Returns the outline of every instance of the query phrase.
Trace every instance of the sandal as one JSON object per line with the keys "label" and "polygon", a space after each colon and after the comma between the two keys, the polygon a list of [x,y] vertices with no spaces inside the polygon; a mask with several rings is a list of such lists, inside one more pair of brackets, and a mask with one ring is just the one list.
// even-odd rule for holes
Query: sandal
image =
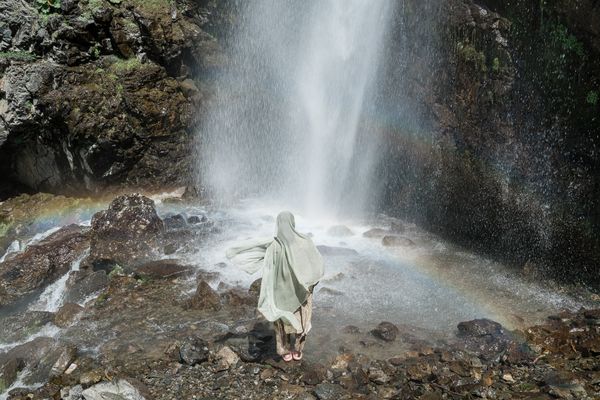
{"label": "sandal", "polygon": [[292,355],[293,360],[299,361],[301,360],[303,355],[302,352],[293,352]]}
{"label": "sandal", "polygon": [[293,354],[291,353],[287,353],[282,356],[283,361],[288,362],[292,361],[293,357]]}

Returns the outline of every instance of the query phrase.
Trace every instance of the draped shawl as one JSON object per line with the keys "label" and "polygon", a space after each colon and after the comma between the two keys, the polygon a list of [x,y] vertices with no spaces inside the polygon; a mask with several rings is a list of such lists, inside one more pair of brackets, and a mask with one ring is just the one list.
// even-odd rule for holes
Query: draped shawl
{"label": "draped shawl", "polygon": [[227,257],[249,274],[254,273],[262,269],[262,279],[258,304],[258,310],[270,321],[281,320],[298,331],[303,331],[300,321],[294,316],[294,312],[306,301],[309,291],[323,277],[324,269],[321,256],[310,237],[296,231],[294,215],[286,211],[280,213],[277,218],[277,233],[275,237],[265,240],[256,240],[245,243],[227,250]]}

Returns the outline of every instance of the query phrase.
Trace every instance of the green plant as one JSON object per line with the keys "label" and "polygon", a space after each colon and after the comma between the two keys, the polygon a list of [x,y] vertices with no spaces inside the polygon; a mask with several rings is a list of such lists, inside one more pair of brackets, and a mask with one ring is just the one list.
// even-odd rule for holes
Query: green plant
{"label": "green plant", "polygon": [[564,52],[572,52],[580,57],[584,57],[585,53],[583,43],[578,40],[573,34],[569,33],[568,28],[561,24],[555,24],[552,28],[550,32],[552,39],[561,47]]}
{"label": "green plant", "polygon": [[31,53],[23,51],[10,51],[6,52],[0,52],[0,59],[4,59],[22,61],[32,61],[36,59],[35,55]]}
{"label": "green plant", "polygon": [[119,59],[110,66],[113,71],[120,73],[127,72],[139,67],[143,64],[136,58],[134,57],[127,59]]}
{"label": "green plant", "polygon": [[586,102],[589,104],[593,105],[597,105],[600,98],[598,91],[594,90],[590,90],[592,91],[589,91],[586,97]]}
{"label": "green plant", "polygon": [[36,0],[36,6],[39,12],[40,12],[47,15],[54,12],[58,12],[61,8],[61,0]]}
{"label": "green plant", "polygon": [[98,306],[102,306],[108,299],[108,294],[106,293],[102,293],[96,298],[95,305]]}
{"label": "green plant", "polygon": [[89,54],[93,57],[91,58],[98,59],[100,56],[100,46],[97,42],[94,46],[90,47],[89,52]]}
{"label": "green plant", "polygon": [[492,70],[495,72],[499,72],[500,70],[500,62],[498,57],[495,57],[492,62]]}
{"label": "green plant", "polygon": [[117,266],[116,264],[108,275],[109,280],[110,279],[112,279],[115,277],[122,276],[126,275],[125,274],[123,267],[117,264]]}

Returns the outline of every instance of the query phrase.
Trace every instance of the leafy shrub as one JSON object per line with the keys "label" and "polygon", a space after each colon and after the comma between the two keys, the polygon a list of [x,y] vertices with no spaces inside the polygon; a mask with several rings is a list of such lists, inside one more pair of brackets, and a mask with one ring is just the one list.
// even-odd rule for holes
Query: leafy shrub
{"label": "leafy shrub", "polygon": [[61,0],[36,0],[36,6],[39,12],[40,12],[47,15],[48,14],[59,11],[61,7]]}

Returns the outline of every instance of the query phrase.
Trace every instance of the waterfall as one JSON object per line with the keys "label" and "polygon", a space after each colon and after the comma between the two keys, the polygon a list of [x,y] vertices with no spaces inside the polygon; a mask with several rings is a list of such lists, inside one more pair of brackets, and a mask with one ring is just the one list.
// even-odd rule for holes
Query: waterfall
{"label": "waterfall", "polygon": [[387,21],[391,13],[392,2],[382,0],[273,1],[261,0],[244,5],[238,25],[227,48],[228,67],[216,80],[214,97],[207,107],[205,121],[199,134],[198,155],[199,184],[211,197],[223,201],[244,196],[264,196],[311,215],[335,215],[346,212],[363,210],[368,202],[374,202],[373,171],[377,163],[377,140],[370,130],[367,116],[374,107],[374,81],[379,67]]}

